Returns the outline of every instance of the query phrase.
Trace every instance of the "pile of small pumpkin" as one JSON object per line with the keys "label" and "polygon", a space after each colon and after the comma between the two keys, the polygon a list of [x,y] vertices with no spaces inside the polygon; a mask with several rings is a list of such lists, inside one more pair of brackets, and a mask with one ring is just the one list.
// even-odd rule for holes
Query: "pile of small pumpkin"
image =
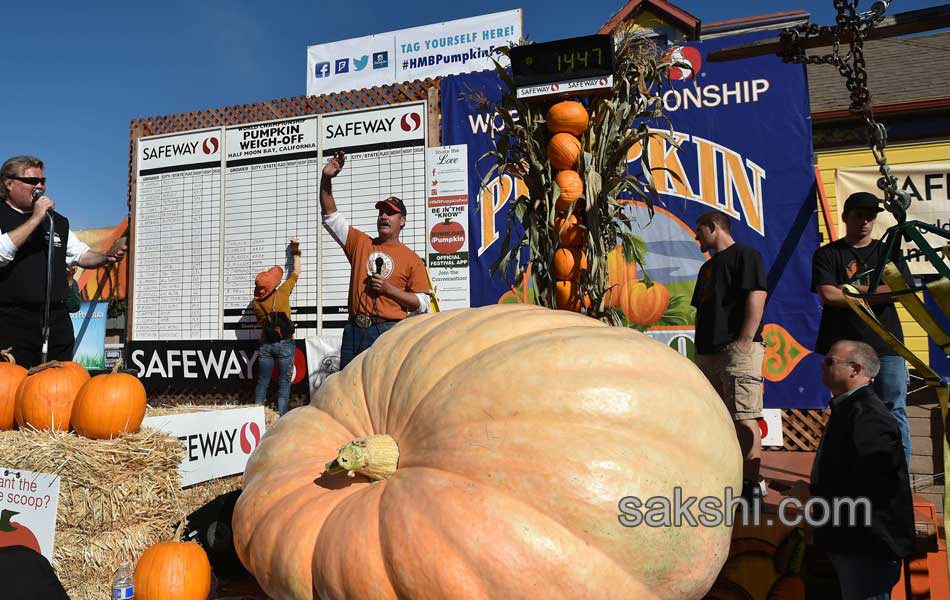
{"label": "pile of small pumpkin", "polygon": [[[558,240],[553,262],[556,285],[557,308],[577,312],[589,305],[589,297],[581,297],[580,274],[588,266],[585,248],[588,242],[584,216],[585,209],[583,180],[577,170],[582,154],[583,145],[580,138],[589,127],[589,114],[581,102],[569,100],[556,103],[547,112],[546,125],[552,136],[547,147],[547,155],[553,169],[557,170],[555,181],[560,191],[555,203],[556,214],[553,234]],[[611,290],[607,298],[607,307],[621,309],[632,324],[639,325],[650,325],[662,317],[669,303],[669,290],[655,281],[649,287],[644,280],[637,280],[637,266],[635,262],[627,262],[622,247],[618,246],[608,254],[608,268]]]}
{"label": "pile of small pumpkin", "polygon": [[52,361],[28,370],[16,364],[10,348],[0,351],[0,376],[0,430],[31,427],[40,430],[73,431],[82,436],[94,439],[110,439],[139,430],[146,408],[146,392],[140,381],[133,375],[119,372],[121,361],[115,365],[112,372],[91,377],[86,369],[78,363],[67,361]]}
{"label": "pile of small pumpkin", "polygon": [[588,267],[585,248],[587,244],[587,231],[584,221],[583,180],[576,169],[582,155],[582,144],[580,138],[589,126],[589,114],[580,102],[569,100],[556,103],[547,111],[546,122],[548,130],[552,135],[547,147],[547,155],[553,169],[557,171],[554,179],[559,191],[555,204],[556,217],[554,234],[557,238],[559,248],[555,252],[553,264],[556,283],[557,308],[577,312],[590,303],[588,298],[581,299],[580,288],[580,272]]}

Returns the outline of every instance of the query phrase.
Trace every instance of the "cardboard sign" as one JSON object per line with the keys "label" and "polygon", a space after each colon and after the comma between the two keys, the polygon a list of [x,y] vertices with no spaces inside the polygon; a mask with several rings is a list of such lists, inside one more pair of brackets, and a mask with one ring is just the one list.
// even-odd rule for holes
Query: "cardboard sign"
{"label": "cardboard sign", "polygon": [[245,408],[226,410],[210,409],[184,414],[148,417],[143,420],[142,426],[153,428],[178,437],[185,450],[185,456],[178,468],[183,487],[221,477],[242,473],[249,457],[259,443],[265,431],[264,408],[259,406]]}
{"label": "cardboard sign", "polygon": [[56,475],[0,467],[0,530],[6,530],[4,535],[11,545],[22,545],[34,549],[52,562],[53,557],[55,530],[60,487],[60,477]]}
{"label": "cardboard sign", "polygon": [[762,446],[775,446],[782,447],[784,444],[781,413],[781,409],[763,409],[763,418],[759,421],[759,425],[762,435]]}
{"label": "cardboard sign", "polygon": [[427,226],[428,236],[427,251],[430,276],[435,287],[441,310],[470,307],[470,289],[468,235],[469,215],[468,192],[468,165],[467,146],[462,145],[426,148],[426,168]]}

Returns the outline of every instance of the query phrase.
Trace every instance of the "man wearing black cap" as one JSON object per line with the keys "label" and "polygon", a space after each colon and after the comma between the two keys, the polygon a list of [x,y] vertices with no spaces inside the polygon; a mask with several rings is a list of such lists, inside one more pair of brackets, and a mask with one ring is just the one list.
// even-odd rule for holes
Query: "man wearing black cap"
{"label": "man wearing black cap", "polygon": [[340,366],[341,370],[357,355],[371,346],[380,335],[409,315],[427,312],[429,307],[428,280],[424,265],[418,255],[399,241],[400,232],[406,225],[407,210],[402,200],[393,195],[376,203],[375,208],[379,211],[377,221],[377,238],[371,238],[363,232],[351,226],[337,210],[332,193],[332,180],[343,168],[345,155],[338,151],[324,167],[321,182],[320,197],[324,226],[341,246],[351,265],[351,273],[348,300],[349,319],[344,327]]}
{"label": "man wearing black cap", "polygon": [[[868,192],[857,192],[847,197],[842,214],[846,230],[845,237],[820,247],[815,253],[813,259],[812,290],[818,293],[823,307],[815,352],[825,355],[837,341],[848,339],[865,342],[874,348],[880,358],[880,371],[873,383],[874,390],[897,421],[901,434],[904,455],[909,467],[911,455],[911,439],[906,411],[907,371],[905,361],[876,334],[863,321],[847,304],[841,286],[855,276],[872,270],[887,260],[882,243],[871,237],[877,214],[883,211],[878,198]],[[903,341],[903,331],[892,299],[877,298],[868,301],[878,319],[887,330]],[[868,290],[869,279],[866,275],[852,285],[862,293]],[[911,276],[904,261],[896,264],[906,281],[911,281]],[[879,284],[875,293],[890,291],[886,285]]]}

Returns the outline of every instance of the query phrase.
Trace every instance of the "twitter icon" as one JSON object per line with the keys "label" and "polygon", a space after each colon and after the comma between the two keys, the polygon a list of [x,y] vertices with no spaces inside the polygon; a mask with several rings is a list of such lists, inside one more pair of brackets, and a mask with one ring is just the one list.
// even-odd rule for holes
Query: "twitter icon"
{"label": "twitter icon", "polygon": [[353,59],[353,63],[355,71],[361,71],[367,66],[369,57],[366,55],[361,56],[361,57]]}

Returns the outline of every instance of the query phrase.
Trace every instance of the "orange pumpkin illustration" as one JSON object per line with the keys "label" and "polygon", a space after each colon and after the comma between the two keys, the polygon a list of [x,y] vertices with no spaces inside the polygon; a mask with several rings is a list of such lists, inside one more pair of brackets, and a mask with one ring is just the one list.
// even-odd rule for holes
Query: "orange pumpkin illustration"
{"label": "orange pumpkin illustration", "polygon": [[670,302],[670,294],[668,288],[662,284],[655,282],[649,288],[642,280],[635,283],[627,283],[620,287],[619,294],[620,298],[619,305],[629,321],[637,325],[650,325],[656,322],[665,314]]}

